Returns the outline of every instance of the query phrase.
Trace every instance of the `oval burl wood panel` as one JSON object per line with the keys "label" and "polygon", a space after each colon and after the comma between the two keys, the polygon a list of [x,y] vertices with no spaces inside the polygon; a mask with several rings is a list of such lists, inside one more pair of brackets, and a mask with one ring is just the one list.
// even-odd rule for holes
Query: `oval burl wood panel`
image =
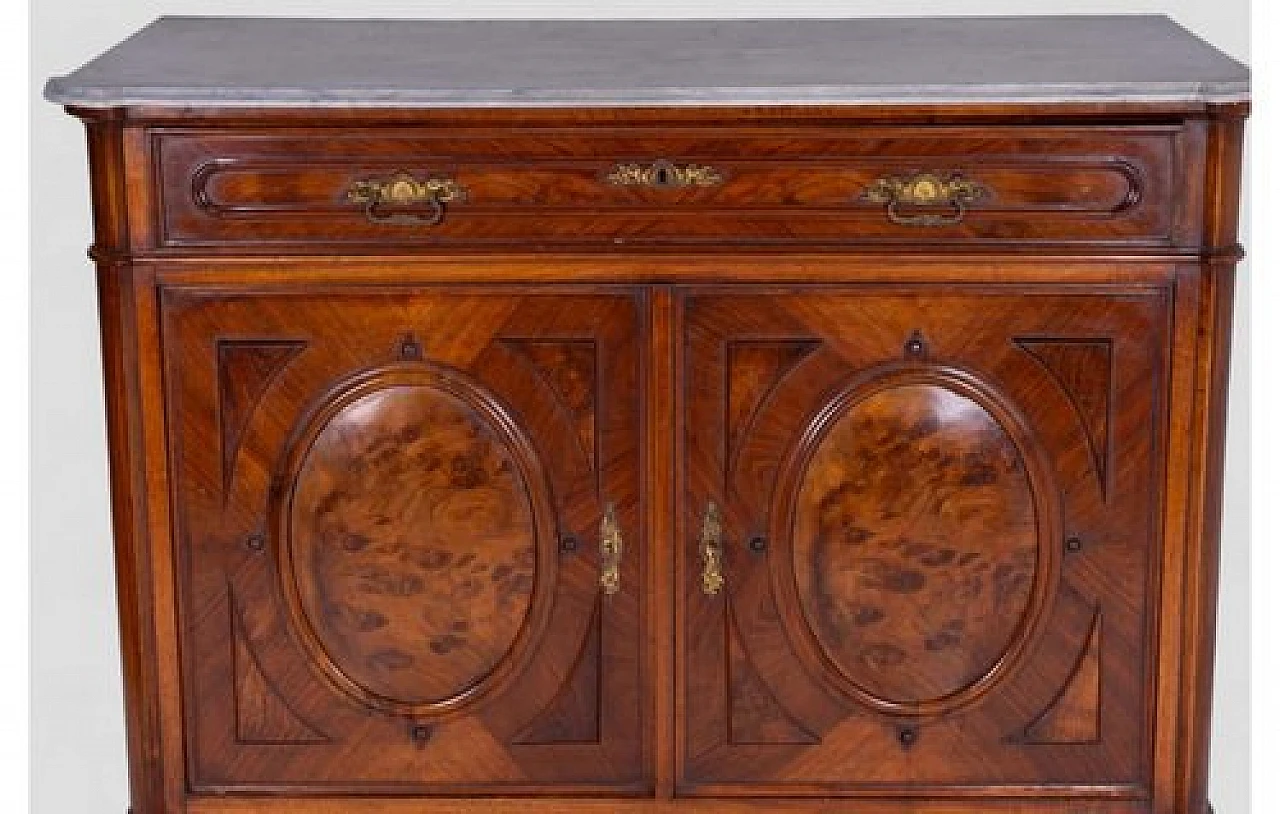
{"label": "oval burl wood panel", "polygon": [[535,580],[537,530],[529,484],[503,434],[467,400],[433,385],[400,383],[361,394],[327,417],[301,458],[287,515],[288,535],[285,567],[291,574],[296,603],[334,669],[361,690],[398,705],[420,706],[444,703],[468,693],[507,658],[530,611]]}
{"label": "oval burl wood panel", "polygon": [[1004,427],[982,404],[945,386],[912,381],[880,388],[855,401],[834,417],[803,472],[794,517],[793,567],[807,620],[826,656],[858,689],[888,705],[907,708],[953,698],[989,675],[1011,648],[1031,609],[1039,558],[1035,494],[1019,448]]}

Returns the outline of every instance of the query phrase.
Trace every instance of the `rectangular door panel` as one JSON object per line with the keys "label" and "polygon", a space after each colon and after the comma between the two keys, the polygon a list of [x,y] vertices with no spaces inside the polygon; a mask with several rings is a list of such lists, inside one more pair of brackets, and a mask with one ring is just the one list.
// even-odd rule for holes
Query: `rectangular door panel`
{"label": "rectangular door panel", "polygon": [[168,430],[171,442],[189,783],[193,793],[386,794],[638,794],[652,784],[642,681],[644,627],[643,356],[638,342],[644,295],[634,288],[546,289],[278,285],[247,289],[169,286],[161,291]]}
{"label": "rectangular door panel", "polygon": [[683,297],[683,533],[680,538],[678,785],[683,794],[1049,796],[1144,798],[1150,787],[1158,493],[1169,305],[1164,285],[1070,287],[905,284],[772,289],[689,289]]}

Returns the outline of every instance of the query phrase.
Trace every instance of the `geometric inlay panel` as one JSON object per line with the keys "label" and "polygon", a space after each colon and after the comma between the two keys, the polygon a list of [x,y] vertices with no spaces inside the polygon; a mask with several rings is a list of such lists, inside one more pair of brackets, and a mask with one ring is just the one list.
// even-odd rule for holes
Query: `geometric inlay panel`
{"label": "geometric inlay panel", "polygon": [[601,609],[598,599],[581,646],[568,675],[552,700],[529,725],[524,728],[513,742],[524,745],[547,744],[594,744],[600,741],[600,705],[603,699],[601,683],[602,678],[601,653]]}
{"label": "geometric inlay panel", "polygon": [[219,398],[218,409],[222,458],[222,472],[224,495],[228,491],[241,440],[256,407],[274,379],[307,344],[303,341],[283,340],[218,340],[216,344],[217,357]]}
{"label": "geometric inlay panel", "polygon": [[1088,444],[1091,459],[1104,499],[1108,492],[1108,471],[1110,444],[1110,432],[1112,360],[1112,342],[1108,339],[1088,339],[1082,340],[1021,338],[1014,340],[1015,344],[1034,358],[1055,381],[1070,401]]}
{"label": "geometric inlay panel", "polygon": [[1097,744],[1101,738],[1101,681],[1100,658],[1102,616],[1100,610],[1096,610],[1086,639],[1079,655],[1064,685],[1051,702],[1024,731],[1023,742],[1038,744]]}
{"label": "geometric inlay panel", "polygon": [[726,610],[726,644],[728,648],[729,716],[729,742],[736,745],[759,744],[814,744],[821,740],[790,714],[764,682],[748,657],[730,610]]}
{"label": "geometric inlay panel", "polygon": [[327,743],[329,739],[297,715],[271,684],[264,674],[246,634],[244,620],[235,600],[233,592],[229,591],[228,598],[232,623],[236,742],[246,744],[294,744]]}
{"label": "geometric inlay panel", "polygon": [[596,449],[596,423],[597,350],[595,340],[513,340],[507,339],[502,343],[515,350],[524,358],[555,397],[558,408],[564,412],[574,426],[581,449],[591,467],[595,465]]}
{"label": "geometric inlay panel", "polygon": [[730,471],[740,445],[745,439],[755,418],[786,374],[822,344],[815,340],[751,340],[735,339],[727,344],[726,462]]}

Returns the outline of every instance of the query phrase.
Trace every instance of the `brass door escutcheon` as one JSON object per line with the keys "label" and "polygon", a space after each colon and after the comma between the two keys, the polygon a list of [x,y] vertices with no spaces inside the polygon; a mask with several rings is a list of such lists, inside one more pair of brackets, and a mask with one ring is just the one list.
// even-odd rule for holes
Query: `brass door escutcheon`
{"label": "brass door escutcheon", "polygon": [[621,581],[622,535],[617,518],[614,504],[609,502],[606,506],[600,525],[600,585],[605,595],[613,595],[619,593]]}
{"label": "brass door escutcheon", "polygon": [[[366,219],[375,223],[399,225],[438,225],[444,218],[444,204],[466,200],[466,189],[454,179],[442,176],[432,176],[419,180],[409,173],[401,171],[387,178],[374,178],[354,181],[347,190],[346,199],[353,203],[364,204]],[[414,211],[413,206],[427,206],[427,212]]]}
{"label": "brass door escutcheon", "polygon": [[[933,172],[920,172],[903,175],[882,177],[867,187],[859,197],[860,201],[885,204],[887,218],[895,224],[913,226],[936,226],[956,224],[963,220],[967,206],[991,196],[990,190],[981,184],[965,178],[958,171],[945,175]],[[903,207],[943,207],[951,211],[944,214],[924,211],[906,214]]]}
{"label": "brass door escutcheon", "polygon": [[644,186],[656,188],[674,188],[694,186],[713,186],[723,183],[724,177],[720,171],[710,166],[694,164],[677,165],[668,160],[660,159],[647,164],[639,163],[625,163],[615,165],[604,177],[605,182],[617,186]]}
{"label": "brass door escutcheon", "polygon": [[723,528],[719,506],[713,501],[709,501],[704,514],[700,542],[700,551],[703,567],[701,579],[701,587],[704,595],[715,596],[720,592],[725,582],[723,571]]}

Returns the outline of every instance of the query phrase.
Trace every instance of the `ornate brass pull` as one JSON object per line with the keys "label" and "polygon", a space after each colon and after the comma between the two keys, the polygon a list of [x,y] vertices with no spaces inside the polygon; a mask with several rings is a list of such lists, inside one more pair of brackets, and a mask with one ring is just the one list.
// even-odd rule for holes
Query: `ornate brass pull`
{"label": "ornate brass pull", "polygon": [[600,586],[606,596],[618,593],[620,589],[621,576],[620,572],[622,552],[622,533],[617,519],[614,503],[607,503],[600,525]]}
{"label": "ornate brass pull", "polygon": [[721,172],[710,166],[692,164],[676,165],[664,158],[648,164],[625,163],[616,165],[604,176],[604,181],[617,186],[646,186],[656,188],[675,188],[693,186],[713,186],[722,183],[724,178]]}
{"label": "ornate brass pull", "polygon": [[[365,215],[369,221],[382,224],[435,226],[444,218],[444,204],[466,200],[466,188],[451,178],[432,176],[420,181],[407,172],[399,172],[389,178],[358,180],[352,183],[346,195],[348,201],[365,205]],[[425,204],[429,210],[425,213],[408,208]]]}
{"label": "ornate brass pull", "polygon": [[[862,201],[885,204],[888,219],[895,224],[911,226],[939,226],[961,223],[967,206],[990,196],[990,191],[979,183],[964,178],[957,172],[945,177],[939,173],[923,172],[912,174],[879,178],[858,197]],[[902,209],[904,207],[947,207],[950,211],[946,214],[927,212],[905,214]]]}
{"label": "ornate brass pull", "polygon": [[700,551],[703,567],[701,581],[701,587],[704,594],[710,596],[718,595],[725,581],[723,574],[723,546],[722,537],[723,531],[720,510],[715,501],[709,501],[704,514],[700,543]]}

